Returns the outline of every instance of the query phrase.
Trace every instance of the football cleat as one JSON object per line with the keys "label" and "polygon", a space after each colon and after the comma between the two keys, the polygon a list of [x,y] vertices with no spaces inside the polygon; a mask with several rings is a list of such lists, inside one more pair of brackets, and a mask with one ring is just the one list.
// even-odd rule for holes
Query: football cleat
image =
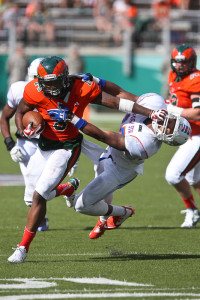
{"label": "football cleat", "polygon": [[125,208],[125,212],[124,216],[112,216],[108,218],[107,223],[107,229],[114,229],[119,227],[127,218],[131,217],[134,213],[134,209],[132,207],[128,206],[121,206]]}
{"label": "football cleat", "polygon": [[37,230],[38,231],[47,231],[48,229],[49,221],[48,223],[48,219],[45,215],[45,217],[42,221]]}
{"label": "football cleat", "polygon": [[74,190],[71,196],[64,196],[65,201],[66,199],[66,204],[69,208],[73,207],[73,201],[75,197],[76,191],[78,188],[80,184],[80,180],[77,178],[73,178],[69,180],[69,182],[74,188]]}
{"label": "football cleat", "polygon": [[20,246],[16,248],[14,253],[8,258],[8,262],[13,263],[23,263],[27,256],[26,248],[24,246]]}
{"label": "football cleat", "polygon": [[90,233],[89,236],[90,239],[96,239],[102,236],[107,228],[106,221],[105,222],[101,222],[100,220],[100,216],[96,225]]}
{"label": "football cleat", "polygon": [[187,208],[186,210],[182,210],[181,213],[182,214],[186,214],[184,222],[181,224],[181,228],[191,228],[195,227],[197,223],[200,219],[200,215],[198,209]]}

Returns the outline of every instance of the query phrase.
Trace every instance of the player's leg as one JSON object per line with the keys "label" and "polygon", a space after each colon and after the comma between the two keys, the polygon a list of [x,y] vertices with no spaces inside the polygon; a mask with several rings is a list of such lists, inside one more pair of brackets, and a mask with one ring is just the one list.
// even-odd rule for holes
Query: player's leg
{"label": "player's leg", "polygon": [[[117,206],[106,203],[103,199],[106,199],[106,197],[111,195],[117,189],[128,183],[136,177],[138,174],[130,170],[129,175],[124,173],[122,169],[118,170],[114,164],[110,161],[107,166],[108,168],[91,182],[88,185],[81,193],[75,197],[74,203],[74,207],[76,211],[84,214],[96,216],[99,215],[109,218],[111,216],[117,217],[112,221],[118,221],[117,225],[120,226],[126,219],[132,215],[134,210],[131,207]],[[105,230],[107,225],[107,221],[106,220],[103,229],[99,221],[97,225],[95,226],[97,230],[100,229],[100,234],[98,237],[103,234]],[[108,201],[112,200],[112,198],[108,197]],[[89,237],[92,238],[98,238],[96,237]]]}
{"label": "player's leg", "polygon": [[188,141],[179,148],[171,160],[166,170],[165,178],[169,184],[173,185],[176,190],[179,194],[185,204],[186,210],[182,212],[186,214],[185,220],[181,226],[185,228],[190,228],[195,226],[194,215],[196,214],[197,208],[191,189],[190,184],[188,181],[189,176],[186,175],[192,172],[198,162],[199,142],[199,137],[197,140],[194,136],[193,139]]}
{"label": "player's leg", "polygon": [[53,151],[44,151],[38,150],[42,159],[44,168],[37,182],[33,197],[32,205],[28,213],[27,222],[22,240],[19,246],[15,251],[13,255],[8,258],[8,261],[14,263],[19,263],[23,262],[26,257],[30,244],[35,236],[38,227],[45,216],[46,212],[46,200],[49,194],[62,180],[66,173],[66,169],[71,156],[71,152],[61,149]]}

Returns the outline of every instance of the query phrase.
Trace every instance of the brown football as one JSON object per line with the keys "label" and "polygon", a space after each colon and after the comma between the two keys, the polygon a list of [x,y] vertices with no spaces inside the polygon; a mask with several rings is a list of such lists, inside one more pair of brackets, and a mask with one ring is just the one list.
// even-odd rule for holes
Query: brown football
{"label": "brown football", "polygon": [[45,121],[40,113],[36,111],[28,111],[28,112],[24,114],[22,121],[24,128],[26,128],[30,122],[33,122],[32,128],[33,126],[34,130],[37,126],[41,124],[42,125],[42,129],[40,130],[44,129],[45,123]]}

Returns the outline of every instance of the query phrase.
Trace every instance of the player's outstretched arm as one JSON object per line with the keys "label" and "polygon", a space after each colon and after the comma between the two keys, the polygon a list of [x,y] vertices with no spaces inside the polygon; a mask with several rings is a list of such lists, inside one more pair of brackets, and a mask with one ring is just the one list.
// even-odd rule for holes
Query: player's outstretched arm
{"label": "player's outstretched arm", "polygon": [[122,88],[114,83],[105,80],[101,78],[96,77],[89,73],[85,74],[80,74],[82,81],[94,81],[101,88],[103,92],[90,103],[101,105],[108,107],[112,109],[117,109],[120,111],[128,113],[134,113],[143,115],[152,119],[152,120],[157,119],[163,121],[168,113],[165,109],[161,109],[154,111],[135,103],[139,97],[122,89]]}
{"label": "player's outstretched arm", "polygon": [[68,121],[70,121],[76,128],[80,130],[87,135],[100,141],[106,144],[119,150],[124,151],[126,150],[125,145],[125,139],[123,135],[110,131],[104,131],[92,124],[87,122],[87,121],[74,115],[70,115],[71,112],[69,110],[69,117]]}

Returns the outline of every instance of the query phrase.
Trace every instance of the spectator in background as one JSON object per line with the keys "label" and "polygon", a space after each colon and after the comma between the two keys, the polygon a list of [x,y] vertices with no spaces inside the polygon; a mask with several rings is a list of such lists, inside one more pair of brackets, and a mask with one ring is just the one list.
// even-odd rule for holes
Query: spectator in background
{"label": "spectator in background", "polygon": [[68,55],[65,59],[66,63],[67,62],[69,69],[69,73],[71,74],[84,73],[84,61],[80,55],[79,50],[79,49],[78,45],[74,44],[71,44],[69,48]]}
{"label": "spectator in background", "polygon": [[114,40],[116,44],[120,45],[123,39],[123,33],[128,30],[134,33],[134,22],[138,14],[138,12],[137,8],[133,3],[132,1],[128,0],[115,0],[112,7],[113,11],[114,26],[113,35]]}
{"label": "spectator in background", "polygon": [[27,30],[27,37],[29,42],[33,42],[38,40],[38,38],[42,39],[42,34],[46,35],[45,36],[45,41],[51,44],[55,39],[55,27],[53,23],[50,19],[50,15],[43,2],[39,0],[34,0],[28,4],[26,10],[26,15],[29,21],[28,23]]}
{"label": "spectator in background", "polygon": [[155,29],[162,29],[162,28],[165,24],[166,20],[169,19],[170,7],[170,0],[153,0],[152,7],[154,19],[154,25]]}
{"label": "spectator in background", "polygon": [[28,59],[25,54],[23,46],[20,44],[19,43],[16,47],[16,49],[15,54],[8,58],[6,65],[6,69],[9,77],[9,81],[8,85],[10,86],[13,83],[17,81],[25,81],[25,79],[27,75]]}
{"label": "spectator in background", "polygon": [[108,32],[108,33],[112,32],[112,4],[110,0],[100,0],[96,2],[93,9],[93,14],[96,24],[98,31],[104,32]]}

